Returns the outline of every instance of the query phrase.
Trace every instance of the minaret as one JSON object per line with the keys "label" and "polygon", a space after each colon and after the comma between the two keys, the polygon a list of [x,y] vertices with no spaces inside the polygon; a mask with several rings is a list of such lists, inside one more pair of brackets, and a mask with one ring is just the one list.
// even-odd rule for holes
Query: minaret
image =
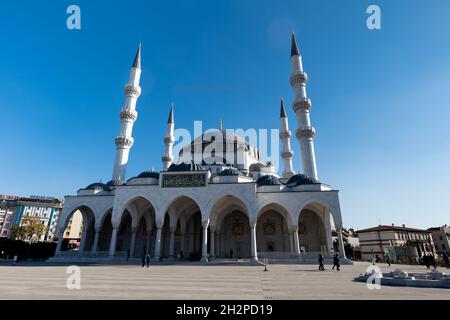
{"label": "minaret", "polygon": [[290,79],[291,86],[293,87],[295,98],[292,106],[297,118],[297,125],[296,136],[299,142],[302,155],[302,166],[304,174],[312,178],[318,179],[315,157],[313,140],[315,133],[315,129],[311,126],[310,117],[311,101],[307,97],[306,91],[307,75],[303,70],[302,62],[302,58],[299,52],[294,32],[292,34],[291,56],[290,60],[292,68]]}
{"label": "minaret", "polygon": [[281,156],[283,160],[284,164],[284,168],[283,175],[284,178],[290,178],[294,173],[292,165],[292,161],[293,153],[291,149],[290,139],[291,137],[291,133],[288,126],[288,119],[285,112],[283,99],[281,97],[280,112],[280,131],[279,135],[282,145],[282,151]]}
{"label": "minaret", "polygon": [[137,100],[141,93],[141,88],[139,84],[141,72],[141,45],[140,43],[132,66],[130,72],[129,82],[125,86],[125,103],[120,113],[121,126],[119,135],[115,138],[116,150],[115,162],[113,174],[113,182],[119,184],[125,181],[126,168],[130,150],[133,144],[134,140],[132,137],[132,131],[133,125],[137,118],[136,106]]}
{"label": "minaret", "polygon": [[162,157],[163,167],[163,171],[167,171],[169,167],[173,161],[173,145],[175,140],[174,133],[174,121],[173,108],[173,104],[172,102],[171,106],[168,120],[166,128],[166,133],[164,138],[165,152],[163,156]]}

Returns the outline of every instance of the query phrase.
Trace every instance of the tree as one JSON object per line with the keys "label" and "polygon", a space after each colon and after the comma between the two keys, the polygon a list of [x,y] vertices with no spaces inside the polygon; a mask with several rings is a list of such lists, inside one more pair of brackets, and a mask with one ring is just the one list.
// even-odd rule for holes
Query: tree
{"label": "tree", "polygon": [[13,226],[11,229],[11,236],[13,239],[20,240],[29,241],[29,243],[40,240],[40,238],[48,232],[48,227],[41,223],[40,219],[36,217],[27,217],[22,219],[22,225]]}

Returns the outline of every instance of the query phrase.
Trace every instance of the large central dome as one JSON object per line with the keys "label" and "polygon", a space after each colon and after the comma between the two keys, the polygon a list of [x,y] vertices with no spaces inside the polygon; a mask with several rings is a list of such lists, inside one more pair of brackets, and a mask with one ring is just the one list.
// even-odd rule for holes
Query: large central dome
{"label": "large central dome", "polygon": [[238,167],[239,159],[243,159],[247,154],[257,161],[260,161],[260,153],[258,149],[249,143],[240,135],[233,130],[224,130],[214,129],[206,132],[196,138],[189,144],[181,149],[179,153],[180,159],[187,161],[191,159],[199,159],[199,155],[201,155],[202,163],[206,162],[212,164],[224,164]]}

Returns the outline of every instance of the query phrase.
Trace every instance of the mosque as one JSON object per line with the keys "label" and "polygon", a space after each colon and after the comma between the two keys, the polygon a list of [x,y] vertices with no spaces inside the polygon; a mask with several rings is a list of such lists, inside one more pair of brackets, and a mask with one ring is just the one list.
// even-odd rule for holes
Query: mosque
{"label": "mosque", "polygon": [[[294,92],[293,110],[296,114],[297,126],[295,133],[301,152],[302,174],[296,174],[293,169],[293,153],[291,149],[291,135],[283,101],[280,107],[280,138],[283,172],[279,176],[271,163],[262,158],[258,149],[237,134],[231,134],[220,125],[218,129],[198,136],[191,143],[180,150],[177,162],[173,153],[175,120],[173,105],[171,106],[164,138],[164,151],[161,171],[145,171],[134,177],[126,179],[126,168],[133,143],[132,130],[137,117],[136,104],[141,92],[140,82],[141,68],[141,45],[138,50],[131,68],[129,80],[125,87],[125,103],[120,112],[120,133],[115,139],[116,153],[112,180],[107,183],[94,183],[78,190],[76,195],[66,196],[58,227],[58,243],[53,261],[104,261],[108,259],[123,259],[127,257],[141,257],[148,254],[156,261],[167,260],[197,260],[205,262],[240,259],[254,261],[264,259],[293,261],[301,263],[315,261],[321,252],[327,260],[334,254],[332,235],[333,228],[338,232],[338,253],[342,262],[348,261],[343,250],[342,221],[338,191],[318,179],[314,147],[315,130],[311,125],[310,116],[311,102],[306,93],[307,74],[303,70],[302,59],[294,33],[292,34],[290,83]],[[70,219],[75,212],[82,212],[83,225],[79,251],[69,251],[63,244],[63,236]],[[201,157],[209,150],[209,158]]]}

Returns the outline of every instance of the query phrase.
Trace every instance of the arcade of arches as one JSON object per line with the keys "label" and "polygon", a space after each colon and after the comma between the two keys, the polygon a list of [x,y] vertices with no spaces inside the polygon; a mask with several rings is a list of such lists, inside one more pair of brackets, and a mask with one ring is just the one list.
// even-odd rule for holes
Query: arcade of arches
{"label": "arcade of arches", "polygon": [[[290,226],[290,216],[283,208],[275,206],[263,208],[258,215],[255,223],[251,223],[245,206],[237,199],[226,199],[214,206],[207,222],[202,221],[202,214],[198,205],[189,197],[179,197],[168,207],[162,223],[156,224],[154,207],[147,200],[140,198],[133,200],[122,213],[118,226],[114,227],[112,220],[112,208],[104,213],[101,221],[95,221],[95,216],[90,208],[83,206],[75,209],[82,213],[83,226],[79,252],[94,256],[118,256],[141,257],[148,254],[155,259],[201,260],[206,261],[211,258],[222,259],[251,259],[255,260],[259,257],[292,257],[304,253],[330,253],[332,249],[327,238],[327,226],[323,215],[310,208],[304,209],[300,212],[297,225]],[[57,254],[69,250],[63,242],[58,242]]]}

